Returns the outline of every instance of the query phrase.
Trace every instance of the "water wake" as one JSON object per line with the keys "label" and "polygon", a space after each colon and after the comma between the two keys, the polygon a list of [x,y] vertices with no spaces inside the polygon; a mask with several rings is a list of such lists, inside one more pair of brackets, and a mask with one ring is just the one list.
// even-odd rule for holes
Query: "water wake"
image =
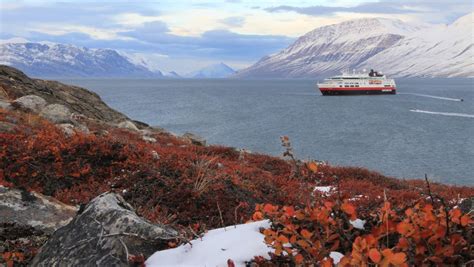
{"label": "water wake", "polygon": [[441,112],[428,111],[415,109],[413,109],[409,111],[413,112],[429,114],[441,115],[448,116],[463,117],[470,118],[474,118],[474,115],[470,114],[461,113],[457,113]]}
{"label": "water wake", "polygon": [[453,98],[444,97],[431,95],[422,94],[412,93],[400,93],[398,94],[413,95],[418,96],[431,98],[443,100],[450,101],[459,101],[457,102],[463,101],[463,99]]}

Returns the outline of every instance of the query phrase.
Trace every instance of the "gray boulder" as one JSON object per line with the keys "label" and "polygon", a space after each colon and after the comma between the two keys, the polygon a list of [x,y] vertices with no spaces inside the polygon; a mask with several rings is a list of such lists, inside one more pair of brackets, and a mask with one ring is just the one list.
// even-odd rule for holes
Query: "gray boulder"
{"label": "gray boulder", "polygon": [[195,134],[191,133],[186,133],[181,137],[183,138],[189,142],[193,144],[202,146],[206,146],[206,140],[203,138]]}
{"label": "gray boulder", "polygon": [[39,113],[47,104],[47,102],[41,97],[34,95],[27,95],[16,99],[11,104],[13,108],[29,112]]}
{"label": "gray boulder", "polygon": [[144,135],[143,137],[142,135],[142,140],[143,140],[149,143],[156,143],[157,141],[157,139],[153,137]]}
{"label": "gray boulder", "polygon": [[41,110],[40,115],[41,116],[50,121],[56,124],[63,123],[71,123],[72,121],[71,117],[72,113],[70,111],[66,106],[59,104],[50,104]]}
{"label": "gray boulder", "polygon": [[63,124],[58,124],[57,127],[68,137],[74,136],[76,132],[75,133],[74,127],[75,126],[69,123],[61,123]]}
{"label": "gray boulder", "polygon": [[76,217],[66,226],[57,230],[41,249],[32,262],[32,266],[129,266],[129,256],[143,253],[146,258],[158,250],[163,249],[165,244],[170,240],[174,240],[179,236],[176,231],[166,226],[153,224],[138,216],[133,209],[121,196],[114,193],[104,193],[94,199],[85,207],[83,212]]}
{"label": "gray boulder", "polygon": [[139,131],[139,130],[136,125],[132,122],[127,120],[128,121],[123,121],[118,124],[117,127],[130,130],[135,131]]}
{"label": "gray boulder", "polygon": [[68,137],[74,136],[76,133],[77,132],[81,132],[87,134],[91,133],[87,127],[87,126],[77,123],[74,124],[74,125],[70,123],[62,123],[55,125]]}
{"label": "gray boulder", "polygon": [[16,189],[12,189],[0,186],[0,225],[9,224],[14,224],[20,226],[27,226],[43,232],[49,234],[53,233],[57,229],[67,224],[76,214],[77,210],[75,207],[67,205],[55,199],[38,193],[25,191]]}

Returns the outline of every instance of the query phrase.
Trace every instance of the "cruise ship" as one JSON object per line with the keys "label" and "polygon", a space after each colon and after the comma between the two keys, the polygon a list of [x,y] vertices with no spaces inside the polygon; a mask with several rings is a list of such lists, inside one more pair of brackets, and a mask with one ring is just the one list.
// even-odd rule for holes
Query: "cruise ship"
{"label": "cruise ship", "polygon": [[358,74],[343,74],[338,76],[334,76],[326,79],[322,82],[316,84],[323,95],[357,95],[380,94],[396,94],[396,86],[395,81],[376,71],[372,70],[368,73]]}

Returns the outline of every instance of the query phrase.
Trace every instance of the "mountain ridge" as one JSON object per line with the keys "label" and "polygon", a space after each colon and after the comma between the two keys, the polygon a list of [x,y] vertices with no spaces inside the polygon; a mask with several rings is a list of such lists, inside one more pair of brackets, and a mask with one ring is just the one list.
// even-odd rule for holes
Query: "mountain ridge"
{"label": "mountain ridge", "polygon": [[[430,57],[427,63],[421,49],[416,59],[409,60],[405,58],[411,53],[410,48],[426,49],[412,43],[423,42],[436,44],[439,39],[447,34],[440,35],[439,31],[449,31],[449,35],[454,34],[457,28],[467,28],[466,23],[472,20],[472,14],[462,17],[446,27],[409,24],[399,20],[376,18],[370,18],[351,20],[340,23],[317,28],[300,37],[288,47],[276,53],[263,57],[255,64],[236,73],[233,77],[240,78],[273,78],[277,77],[292,78],[298,78],[319,77],[337,74],[351,69],[376,68],[395,77],[407,76],[452,77],[469,77],[474,76],[474,70],[468,59],[463,57],[461,61],[445,56],[443,62],[439,62]],[[472,51],[472,42],[464,32],[464,36],[457,34],[466,40],[457,40],[458,47],[446,45],[446,56],[451,51],[458,53],[466,49]],[[415,39],[411,44],[398,54],[390,51],[410,39]],[[422,33],[433,32],[434,40],[428,40]],[[408,68],[413,64],[419,67],[415,71],[401,71]],[[429,68],[430,64],[438,64],[437,69]],[[450,66],[450,72],[442,71]],[[396,64],[386,64],[386,62],[396,62]],[[453,69],[453,65],[460,66]],[[470,41],[470,46],[465,44]],[[411,61],[410,65],[404,64]]]}
{"label": "mountain ridge", "polygon": [[95,49],[76,46],[69,44],[43,43],[23,42],[25,43],[6,43],[0,44],[0,64],[8,65],[20,69],[29,75],[40,77],[94,77],[98,78],[127,77],[157,78],[163,76],[161,72],[154,72],[143,66],[138,65],[134,63],[128,58],[122,55],[118,51],[111,49]]}

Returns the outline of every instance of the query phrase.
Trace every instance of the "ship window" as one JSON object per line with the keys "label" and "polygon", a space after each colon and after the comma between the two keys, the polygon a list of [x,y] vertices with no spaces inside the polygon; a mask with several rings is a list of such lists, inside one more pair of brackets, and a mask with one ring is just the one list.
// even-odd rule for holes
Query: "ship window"
{"label": "ship window", "polygon": [[350,87],[347,85],[343,86],[346,87]]}
{"label": "ship window", "polygon": [[349,86],[352,87],[354,87],[354,85]]}
{"label": "ship window", "polygon": [[339,87],[343,87],[341,84]]}
{"label": "ship window", "polygon": [[356,83],[355,87],[359,87],[358,83],[357,85]]}

